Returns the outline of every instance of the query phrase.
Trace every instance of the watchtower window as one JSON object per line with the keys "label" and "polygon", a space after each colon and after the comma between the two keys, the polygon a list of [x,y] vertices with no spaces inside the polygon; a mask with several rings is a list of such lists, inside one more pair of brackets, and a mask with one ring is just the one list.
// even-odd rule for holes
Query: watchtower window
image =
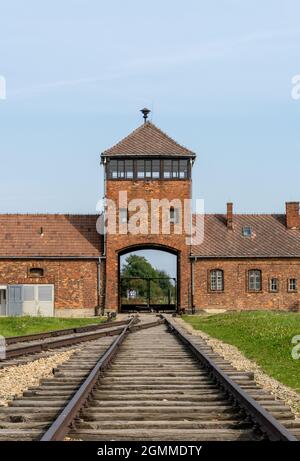
{"label": "watchtower window", "polygon": [[125,160],[125,175],[126,179],[132,179],[133,177],[133,160]]}
{"label": "watchtower window", "polygon": [[111,160],[109,166],[109,175],[110,179],[117,179],[118,177],[118,161],[116,160]]}
{"label": "watchtower window", "polygon": [[184,179],[188,177],[188,161],[186,160],[180,160],[179,163],[179,177],[180,179]]}
{"label": "watchtower window", "polygon": [[157,179],[160,178],[160,160],[152,160],[152,177],[153,179]]}
{"label": "watchtower window", "polygon": [[164,178],[167,179],[186,179],[188,176],[188,160],[185,159],[181,160],[176,159],[172,160],[164,160],[164,166],[163,170],[164,172]]}
{"label": "watchtower window", "polygon": [[157,160],[146,159],[148,160],[137,160],[137,179],[159,179],[160,177],[160,160],[156,159]]}
{"label": "watchtower window", "polygon": [[179,161],[177,160],[173,160],[172,177],[174,178],[178,178],[179,174]]}
{"label": "watchtower window", "polygon": [[164,172],[164,178],[166,179],[170,179],[172,174],[172,161],[170,160],[164,160],[163,164],[164,166],[163,170]]}
{"label": "watchtower window", "polygon": [[124,170],[125,164],[124,160],[118,160],[118,177],[119,179],[123,179],[125,176],[125,172]]}
{"label": "watchtower window", "polygon": [[189,178],[188,159],[165,159],[165,160],[146,158],[148,159],[113,159],[109,161],[107,172],[109,179],[119,180],[126,179],[143,179],[147,180],[154,179],[184,179]]}
{"label": "watchtower window", "polygon": [[145,176],[145,171],[144,160],[137,160],[137,178],[139,179],[143,179]]}
{"label": "watchtower window", "polygon": [[152,176],[152,171],[151,162],[152,164],[151,160],[146,160],[145,163],[145,177],[150,179]]}

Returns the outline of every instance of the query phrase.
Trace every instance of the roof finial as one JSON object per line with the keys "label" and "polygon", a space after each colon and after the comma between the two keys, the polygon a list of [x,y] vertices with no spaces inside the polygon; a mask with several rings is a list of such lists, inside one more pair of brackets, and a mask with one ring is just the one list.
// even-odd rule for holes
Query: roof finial
{"label": "roof finial", "polygon": [[142,108],[144,109],[140,110],[142,112],[144,120],[144,123],[148,122],[147,121],[148,115],[151,111],[147,108]]}

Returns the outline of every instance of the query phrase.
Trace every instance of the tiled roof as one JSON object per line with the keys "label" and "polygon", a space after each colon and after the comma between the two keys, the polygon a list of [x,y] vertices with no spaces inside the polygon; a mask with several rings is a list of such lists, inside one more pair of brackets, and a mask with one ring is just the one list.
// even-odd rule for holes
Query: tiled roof
{"label": "tiled roof", "polygon": [[191,151],[179,144],[158,128],[152,122],[146,122],[114,146],[106,150],[102,153],[102,157],[111,156],[158,156],[166,155],[171,156],[176,156],[195,157],[195,154]]}
{"label": "tiled roof", "polygon": [[[92,258],[101,256],[102,240],[96,229],[97,215],[66,215],[36,214],[20,215],[9,214],[0,216],[0,258],[23,257],[73,257]],[[287,229],[285,223],[285,215],[235,215],[233,219],[233,231],[226,228],[226,215],[204,215],[204,239],[202,243],[193,244],[191,251],[192,255],[205,258],[274,257],[300,257],[300,230]],[[250,225],[252,232],[252,237],[243,237],[242,228]]]}
{"label": "tiled roof", "polygon": [[100,255],[101,238],[96,229],[97,215],[81,215],[37,214],[20,215],[20,214],[5,214],[0,216],[0,257],[66,257],[96,257]]}
{"label": "tiled roof", "polygon": [[[204,239],[202,244],[200,242],[192,247],[192,255],[202,257],[300,257],[300,230],[286,228],[286,220],[285,215],[241,215],[235,214],[233,218],[233,230],[226,228],[226,215],[205,215],[204,220]],[[252,230],[252,237],[244,237],[242,231],[245,226],[250,226]]]}

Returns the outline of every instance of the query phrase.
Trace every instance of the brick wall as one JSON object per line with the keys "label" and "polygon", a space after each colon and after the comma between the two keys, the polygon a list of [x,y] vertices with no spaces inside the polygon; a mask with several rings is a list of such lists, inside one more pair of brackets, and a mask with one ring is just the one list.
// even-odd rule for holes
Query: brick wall
{"label": "brick wall", "polygon": [[[98,302],[97,295],[97,261],[71,260],[0,260],[0,284],[54,284],[55,303],[54,305],[56,310],[62,310],[66,311],[72,309],[88,310],[93,313]],[[44,269],[44,276],[39,278],[29,276],[29,267],[38,267]]]}
{"label": "brick wall", "polygon": [[[177,236],[174,232],[169,235],[164,235],[161,233],[157,235],[122,235],[117,233],[116,235],[108,234],[106,241],[106,285],[105,308],[117,310],[118,306],[118,256],[119,252],[133,245],[164,245],[177,251],[179,256],[180,288],[180,296],[179,303],[181,307],[188,307],[188,294],[190,279],[190,264],[189,260],[190,248],[186,243],[186,236],[183,234]],[[150,199],[169,199],[167,200],[180,199],[182,200],[190,198],[190,191],[191,183],[189,180],[149,181],[118,181],[108,180],[106,196],[118,204],[119,195],[119,191],[127,191],[128,195],[128,201],[139,198],[144,199],[150,207]]]}
{"label": "brick wall", "polygon": [[[194,302],[196,309],[213,308],[236,309],[276,309],[291,310],[296,309],[300,302],[300,260],[278,260],[274,259],[262,260],[207,260],[203,259],[195,262],[194,279],[195,283]],[[209,272],[214,269],[222,269],[224,272],[224,292],[210,292],[209,287]],[[252,269],[258,269],[262,271],[262,288],[261,292],[248,292],[247,281],[247,272]],[[287,285],[289,277],[298,279],[298,292],[294,293],[288,292]],[[269,282],[270,278],[278,278],[279,282],[279,289],[278,293],[271,293],[269,289]]]}

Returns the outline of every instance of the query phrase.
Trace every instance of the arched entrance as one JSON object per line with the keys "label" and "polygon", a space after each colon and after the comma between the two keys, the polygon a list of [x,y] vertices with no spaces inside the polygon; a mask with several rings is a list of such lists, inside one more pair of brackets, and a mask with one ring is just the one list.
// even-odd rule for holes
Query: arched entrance
{"label": "arched entrance", "polygon": [[166,246],[150,244],[152,245],[134,245],[120,251],[119,256],[118,273],[119,311],[123,312],[144,311],[151,311],[176,312],[178,307],[179,293],[179,254],[177,250]]}

